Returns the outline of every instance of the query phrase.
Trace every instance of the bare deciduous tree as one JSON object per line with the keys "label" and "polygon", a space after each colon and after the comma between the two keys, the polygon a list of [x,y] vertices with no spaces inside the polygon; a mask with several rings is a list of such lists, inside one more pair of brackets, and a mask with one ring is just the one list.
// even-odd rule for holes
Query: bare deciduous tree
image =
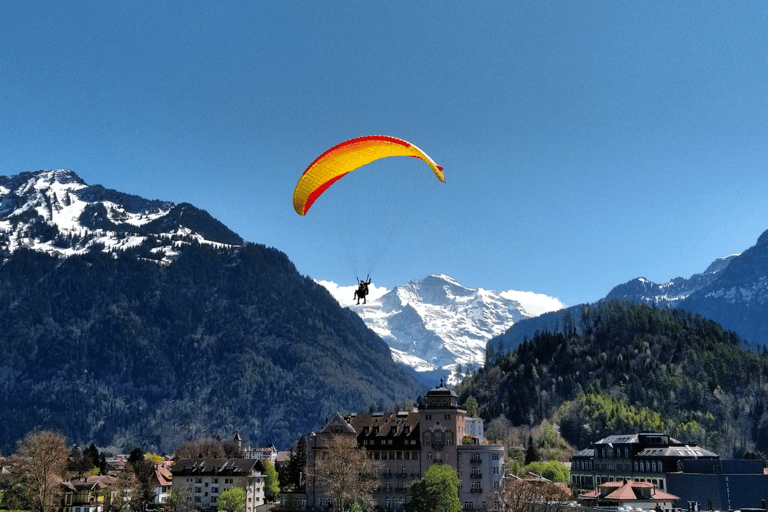
{"label": "bare deciduous tree", "polygon": [[379,473],[381,469],[381,464],[367,456],[366,450],[358,446],[354,435],[337,434],[328,437],[326,445],[321,457],[316,462],[314,470],[318,480],[325,494],[334,500],[336,510],[345,511],[354,503],[358,501],[368,504],[373,503],[373,492],[379,485]]}
{"label": "bare deciduous tree", "polygon": [[24,499],[30,508],[39,512],[47,512],[58,505],[57,501],[60,496],[60,483],[66,469],[69,453],[67,449],[65,437],[49,430],[29,433],[19,444],[16,453],[10,460],[12,478],[19,484],[19,488],[23,489]]}
{"label": "bare deciduous tree", "polygon": [[175,451],[175,458],[179,459],[186,458],[228,458],[226,451],[225,453],[224,445],[221,441],[214,438],[201,438],[193,441],[186,441],[179,444]]}
{"label": "bare deciduous tree", "polygon": [[517,479],[505,479],[502,486],[495,494],[496,502],[492,509],[499,512],[559,512],[564,509],[570,499],[570,494],[560,486],[546,480],[538,481],[533,481]]}

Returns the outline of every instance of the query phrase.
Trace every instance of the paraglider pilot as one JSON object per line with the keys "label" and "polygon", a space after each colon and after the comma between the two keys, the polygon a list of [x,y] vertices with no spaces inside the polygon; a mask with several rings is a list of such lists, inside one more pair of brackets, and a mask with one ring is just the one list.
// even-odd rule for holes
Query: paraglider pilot
{"label": "paraglider pilot", "polygon": [[369,291],[368,287],[371,283],[371,279],[368,275],[368,281],[360,280],[358,289],[355,292],[353,301],[356,298],[358,306],[359,305],[361,297],[365,305],[366,303],[366,297]]}

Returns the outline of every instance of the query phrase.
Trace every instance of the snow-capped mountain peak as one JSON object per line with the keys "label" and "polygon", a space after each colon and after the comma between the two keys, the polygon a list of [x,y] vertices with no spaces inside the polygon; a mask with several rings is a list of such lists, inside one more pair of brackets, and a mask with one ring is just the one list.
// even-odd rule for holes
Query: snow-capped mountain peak
{"label": "snow-capped mountain peak", "polygon": [[176,256],[181,245],[192,242],[230,245],[242,243],[242,239],[204,212],[189,205],[178,205],[165,201],[150,200],[104,188],[99,185],[89,186],[72,171],[64,169],[26,172],[11,176],[0,176],[0,252],[11,253],[22,248],[64,256],[97,250],[110,251],[127,249],[145,245],[151,258],[166,263]]}
{"label": "snow-capped mountain peak", "polygon": [[460,378],[455,370],[470,371],[483,365],[486,341],[504,332],[517,321],[566,307],[558,299],[541,294],[511,290],[502,292],[464,286],[448,275],[430,275],[423,279],[412,281],[388,291],[371,285],[371,292],[366,305],[357,305],[351,300],[356,286],[340,287],[332,283],[320,281],[343,306],[348,306],[360,315],[367,325],[388,343],[396,360],[421,372],[432,370],[445,374],[452,373],[451,383]]}

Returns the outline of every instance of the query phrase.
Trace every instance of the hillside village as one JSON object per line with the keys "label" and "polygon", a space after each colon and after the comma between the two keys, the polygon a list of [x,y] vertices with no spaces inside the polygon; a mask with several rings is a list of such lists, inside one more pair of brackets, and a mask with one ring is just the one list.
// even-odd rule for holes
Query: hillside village
{"label": "hillside village", "polygon": [[[29,468],[30,459],[51,457],[35,448],[2,460],[3,507],[25,507],[42,512],[94,512],[163,510],[169,512],[253,512],[269,510],[292,512],[334,510],[358,503],[364,509],[402,511],[416,510],[421,483],[433,468],[447,468],[457,476],[454,500],[462,510],[523,512],[533,506],[546,511],[607,506],[617,510],[709,510],[764,509],[768,495],[768,476],[758,460],[727,460],[699,445],[683,443],[663,433],[630,433],[602,438],[564,462],[565,477],[549,479],[546,472],[525,471],[518,476],[509,472],[506,447],[486,439],[483,420],[469,416],[454,391],[441,384],[427,392],[419,406],[407,411],[383,413],[334,414],[321,429],[300,438],[289,451],[279,451],[272,445],[260,449],[244,445],[239,435],[218,444],[219,454],[211,450],[216,440],[183,444],[173,457],[161,457],[136,450],[128,456],[104,457],[93,445],[82,453],[74,448],[63,467],[49,466],[47,496],[36,502],[20,488],[36,484],[20,475]],[[328,466],[346,453],[342,446],[361,454],[352,467],[353,480],[336,471],[329,480]],[[333,481],[342,481],[348,493],[344,499],[334,490]],[[229,494],[241,489],[241,501],[230,508]],[[356,481],[369,472],[368,487],[356,488]]]}

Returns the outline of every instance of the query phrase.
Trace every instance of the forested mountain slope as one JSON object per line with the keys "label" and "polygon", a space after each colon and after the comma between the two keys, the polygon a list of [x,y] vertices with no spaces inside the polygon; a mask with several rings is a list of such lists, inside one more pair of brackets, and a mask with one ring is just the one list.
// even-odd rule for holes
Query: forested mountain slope
{"label": "forested mountain slope", "polygon": [[549,417],[559,423],[563,436],[577,447],[583,447],[609,434],[647,429],[662,430],[683,439],[699,443],[726,456],[754,452],[768,453],[768,357],[745,350],[741,339],[714,322],[681,310],[662,310],[639,304],[610,301],[594,306],[583,306],[578,326],[572,318],[557,332],[541,331],[508,354],[494,353],[484,369],[461,385],[461,401],[471,395],[479,401],[481,415],[488,421],[503,415],[516,424],[535,424]]}
{"label": "forested mountain slope", "polygon": [[152,201],[85,184],[70,171],[39,171],[0,179],[0,452],[11,453],[17,440],[36,427],[59,430],[73,443],[170,451],[182,440],[205,435],[233,436],[237,431],[250,444],[286,447],[300,435],[320,427],[329,413],[387,408],[399,400],[414,401],[424,388],[393,361],[388,346],[351,311],[341,308],[324,288],[299,273],[283,252],[256,244],[246,243],[207,213],[191,205]]}

